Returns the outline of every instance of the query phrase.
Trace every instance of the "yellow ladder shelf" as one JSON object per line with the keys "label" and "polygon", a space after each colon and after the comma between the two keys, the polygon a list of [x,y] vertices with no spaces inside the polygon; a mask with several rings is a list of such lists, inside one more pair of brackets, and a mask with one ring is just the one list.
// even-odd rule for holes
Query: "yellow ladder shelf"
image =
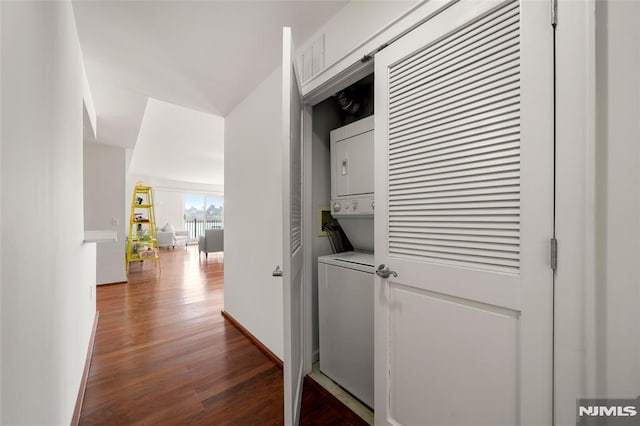
{"label": "yellow ladder shelf", "polygon": [[156,225],[152,188],[150,186],[136,185],[133,192],[130,217],[130,225],[127,243],[126,262],[126,271],[128,276],[130,263],[138,261],[153,260],[160,270],[159,252],[157,240]]}

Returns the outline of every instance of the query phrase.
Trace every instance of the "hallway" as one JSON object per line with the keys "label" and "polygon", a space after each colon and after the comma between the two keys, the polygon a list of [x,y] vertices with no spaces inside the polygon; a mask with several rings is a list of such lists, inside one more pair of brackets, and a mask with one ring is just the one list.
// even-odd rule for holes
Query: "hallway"
{"label": "hallway", "polygon": [[[259,350],[220,314],[223,304],[223,269],[222,254],[212,254],[207,261],[198,258],[197,247],[191,246],[187,249],[161,250],[162,270],[159,274],[151,262],[132,264],[128,284],[97,286],[97,307],[99,319],[91,367],[80,421],[81,425],[117,424],[282,424],[283,402],[282,370]],[[305,386],[302,424],[362,424],[358,416],[334,404],[335,400],[312,386]]]}

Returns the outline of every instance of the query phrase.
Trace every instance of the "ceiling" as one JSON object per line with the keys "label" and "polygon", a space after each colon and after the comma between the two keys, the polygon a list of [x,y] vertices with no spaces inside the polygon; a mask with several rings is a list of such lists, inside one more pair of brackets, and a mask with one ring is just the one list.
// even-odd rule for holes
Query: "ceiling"
{"label": "ceiling", "polygon": [[[286,25],[293,28],[295,45],[301,45],[348,2],[343,1],[107,1],[78,0],[73,3],[82,52],[98,119],[97,134],[98,142],[132,149],[138,140],[149,98],[204,113],[224,117],[279,65],[281,57],[281,28]],[[172,141],[162,136],[173,133],[147,130],[161,140],[156,152],[163,152]],[[205,145],[203,155],[216,156],[223,153],[208,152]],[[186,160],[173,157],[174,162],[187,165]],[[210,177],[206,183],[220,183],[218,178]],[[218,141],[212,144],[212,150],[222,145]],[[145,120],[145,127],[156,120]]]}
{"label": "ceiling", "polygon": [[[134,174],[144,176],[155,176],[169,180],[199,183],[223,183],[224,175],[224,118],[149,98],[145,111],[130,167]],[[184,163],[186,168],[176,163]]]}

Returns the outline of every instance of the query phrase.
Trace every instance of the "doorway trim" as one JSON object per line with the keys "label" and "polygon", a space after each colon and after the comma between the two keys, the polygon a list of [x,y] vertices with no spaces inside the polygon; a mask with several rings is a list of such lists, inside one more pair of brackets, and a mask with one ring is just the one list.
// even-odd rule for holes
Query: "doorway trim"
{"label": "doorway trim", "polygon": [[556,168],[556,233],[558,241],[558,267],[556,274],[554,293],[554,346],[554,423],[558,425],[575,423],[575,398],[597,394],[597,374],[596,279],[596,187],[596,31],[597,13],[595,0],[580,1],[558,0],[558,24],[556,30],[556,74],[557,78],[556,113]]}

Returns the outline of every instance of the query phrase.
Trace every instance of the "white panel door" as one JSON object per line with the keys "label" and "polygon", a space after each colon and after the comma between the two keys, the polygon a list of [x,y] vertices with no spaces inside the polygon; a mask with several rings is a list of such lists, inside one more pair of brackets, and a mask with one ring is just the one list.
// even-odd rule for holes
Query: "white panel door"
{"label": "white panel door", "polygon": [[548,3],[539,1],[464,1],[433,3],[434,13],[429,20],[375,56],[375,191],[375,263],[388,266],[376,278],[375,323],[376,424],[419,425],[543,425],[552,423],[552,297],[553,273],[549,265],[549,240],[553,231],[553,123],[552,30]]}
{"label": "white panel door", "polygon": [[283,242],[284,252],[283,256],[284,312],[284,391],[285,425],[293,425],[299,422],[303,383],[302,294],[303,263],[302,258],[302,162],[302,115],[303,107],[300,89],[293,63],[293,46],[290,28],[283,28],[283,35],[282,94],[283,134]]}

